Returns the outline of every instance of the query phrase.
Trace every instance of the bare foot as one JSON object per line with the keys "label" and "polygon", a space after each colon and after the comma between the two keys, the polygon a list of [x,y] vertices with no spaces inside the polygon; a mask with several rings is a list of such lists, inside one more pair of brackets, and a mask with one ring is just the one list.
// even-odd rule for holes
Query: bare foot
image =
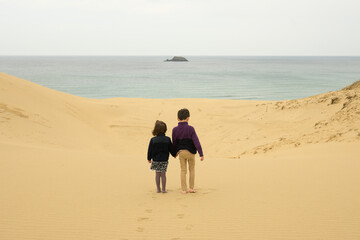
{"label": "bare foot", "polygon": [[163,190],[162,193],[167,193],[167,191],[165,190]]}
{"label": "bare foot", "polygon": [[184,194],[186,194],[188,192],[185,190],[181,192]]}
{"label": "bare foot", "polygon": [[189,192],[191,193],[195,193],[197,192],[193,189],[190,189]]}

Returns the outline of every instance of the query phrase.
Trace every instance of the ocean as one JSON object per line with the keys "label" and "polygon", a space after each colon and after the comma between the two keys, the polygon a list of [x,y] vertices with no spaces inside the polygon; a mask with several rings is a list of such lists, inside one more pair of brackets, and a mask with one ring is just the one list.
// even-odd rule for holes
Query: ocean
{"label": "ocean", "polygon": [[360,57],[254,57],[232,56],[185,56],[190,62],[164,62],[164,60],[173,56],[0,56],[0,71],[18,77],[26,79],[49,88],[79,96],[98,99],[119,97],[142,98],[199,98],[222,99],[265,100],[281,100],[302,98],[330,91],[336,91],[360,79]]}

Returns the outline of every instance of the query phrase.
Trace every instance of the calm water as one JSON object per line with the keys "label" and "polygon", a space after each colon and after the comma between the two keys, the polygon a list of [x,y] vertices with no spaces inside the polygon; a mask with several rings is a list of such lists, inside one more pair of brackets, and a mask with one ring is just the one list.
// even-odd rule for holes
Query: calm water
{"label": "calm water", "polygon": [[144,98],[205,98],[230,99],[279,100],[301,98],[329,91],[338,90],[360,79],[360,57],[218,57],[185,56],[190,62],[163,62],[163,60],[173,56],[127,56],[63,56],[0,56],[0,71],[26,79],[50,88],[80,96],[95,98],[129,97]]}

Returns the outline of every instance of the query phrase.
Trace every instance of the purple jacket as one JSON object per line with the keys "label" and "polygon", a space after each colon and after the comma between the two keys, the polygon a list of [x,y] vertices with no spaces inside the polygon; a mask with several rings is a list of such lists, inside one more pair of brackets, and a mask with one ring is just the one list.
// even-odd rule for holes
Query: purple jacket
{"label": "purple jacket", "polygon": [[203,156],[202,148],[197,135],[194,128],[192,126],[188,125],[188,122],[179,122],[177,127],[174,127],[172,133],[172,139],[175,152],[177,152],[180,150],[187,150],[195,155],[198,150],[200,157]]}

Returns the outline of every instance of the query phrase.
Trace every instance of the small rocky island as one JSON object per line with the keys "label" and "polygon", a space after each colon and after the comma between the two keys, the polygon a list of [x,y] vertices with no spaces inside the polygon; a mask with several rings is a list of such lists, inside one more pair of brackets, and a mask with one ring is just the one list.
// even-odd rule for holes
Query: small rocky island
{"label": "small rocky island", "polygon": [[166,59],[165,62],[172,61],[189,61],[185,58],[180,56],[175,56],[171,59]]}

